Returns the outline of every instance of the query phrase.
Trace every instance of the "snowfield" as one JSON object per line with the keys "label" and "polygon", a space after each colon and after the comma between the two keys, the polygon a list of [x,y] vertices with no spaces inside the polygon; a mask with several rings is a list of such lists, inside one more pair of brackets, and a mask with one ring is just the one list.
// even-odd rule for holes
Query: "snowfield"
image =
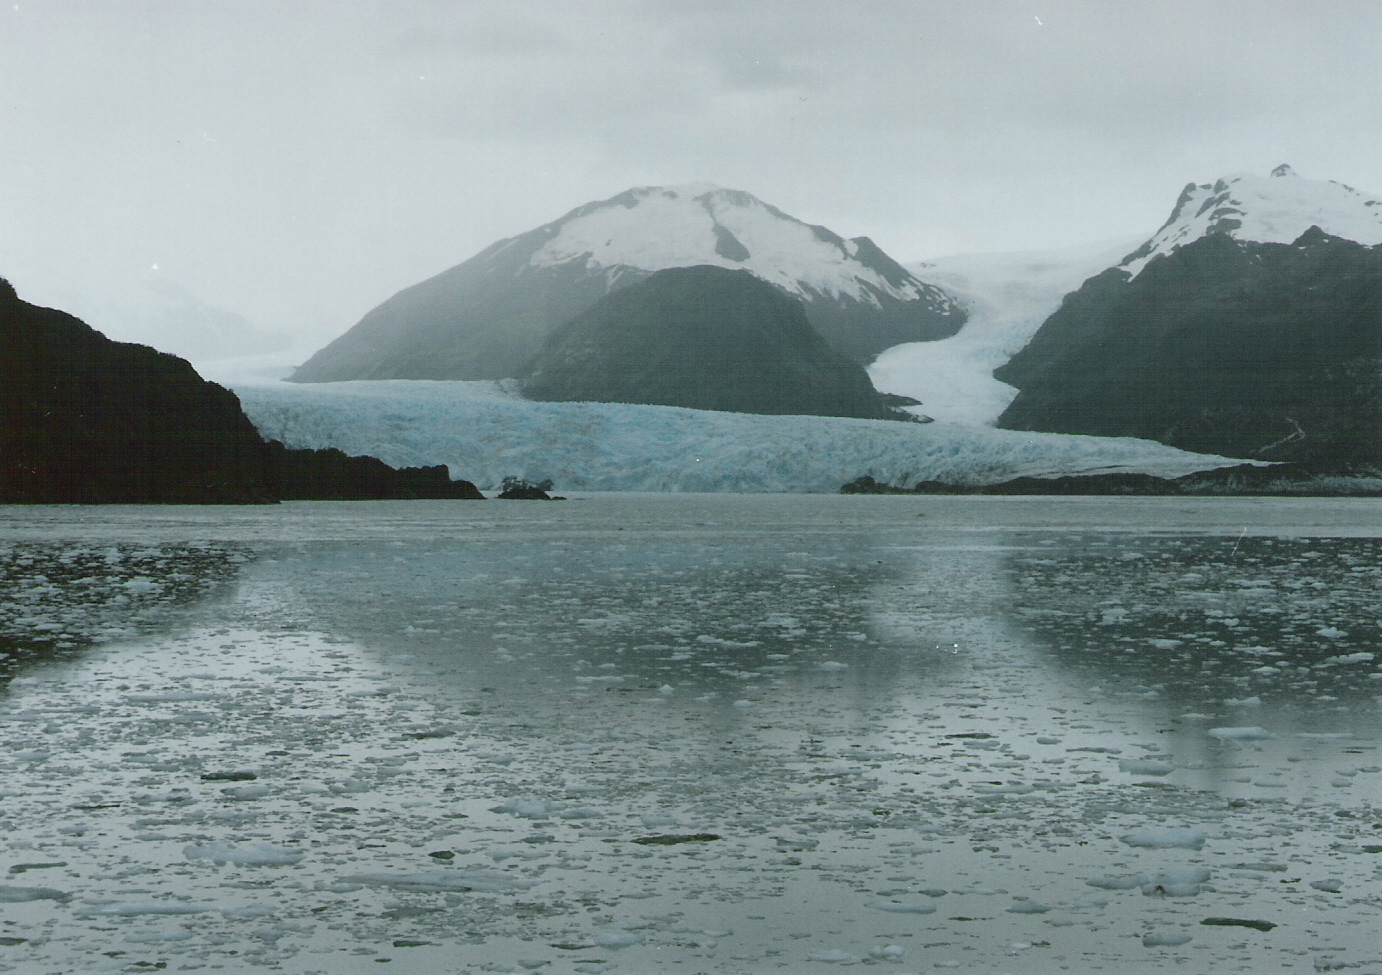
{"label": "snowfield", "polygon": [[[673,187],[642,187],[629,192],[627,202],[591,204],[549,226],[554,236],[531,257],[533,267],[546,267],[581,260],[615,274],[625,266],[647,271],[704,264],[746,270],[799,298],[812,299],[811,292],[834,297],[846,296],[877,305],[876,291],[906,302],[926,297],[945,306],[948,299],[916,282],[893,283],[857,258],[858,244],[850,240],[835,243],[810,226],[775,209],[750,194],[705,183]],[[732,234],[732,245],[723,237]]]}
{"label": "snowfield", "polygon": [[965,484],[995,483],[1017,477],[1124,471],[1172,477],[1242,462],[1185,452],[1147,441],[1005,431],[943,422],[924,424],[842,418],[732,414],[656,406],[591,403],[541,403],[524,400],[503,382],[359,381],[319,384],[248,382],[234,385],[247,415],[264,436],[292,447],[337,448],[349,454],[369,454],[395,466],[448,465],[452,475],[492,489],[508,476],[552,480],[558,490],[665,492],[832,492],[862,475],[907,486],[929,479]]}

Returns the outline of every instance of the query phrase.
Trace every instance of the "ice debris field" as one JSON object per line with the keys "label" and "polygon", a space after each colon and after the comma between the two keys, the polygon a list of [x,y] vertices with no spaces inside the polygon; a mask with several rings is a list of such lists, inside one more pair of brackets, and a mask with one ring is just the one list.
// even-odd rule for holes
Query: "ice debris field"
{"label": "ice debris field", "polygon": [[0,509],[0,972],[807,972],[857,967],[889,972],[1381,971],[1382,842],[1378,544],[1373,507],[1347,502],[606,496],[559,505],[488,502],[287,505],[274,509]]}

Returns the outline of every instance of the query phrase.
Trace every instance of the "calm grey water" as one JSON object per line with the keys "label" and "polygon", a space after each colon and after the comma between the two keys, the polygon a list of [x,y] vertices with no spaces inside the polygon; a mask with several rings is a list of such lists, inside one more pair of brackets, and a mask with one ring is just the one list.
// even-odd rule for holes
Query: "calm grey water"
{"label": "calm grey water", "polygon": [[298,503],[267,509],[0,507],[0,971],[565,972],[826,972],[850,966],[892,972],[1382,971],[1375,927],[1382,903],[1381,512],[1375,501],[596,496],[562,503]]}

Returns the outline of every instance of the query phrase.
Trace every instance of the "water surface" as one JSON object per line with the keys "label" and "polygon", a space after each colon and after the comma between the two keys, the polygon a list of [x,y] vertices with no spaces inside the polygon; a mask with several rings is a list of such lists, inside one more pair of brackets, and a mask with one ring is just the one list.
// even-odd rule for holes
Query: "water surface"
{"label": "water surface", "polygon": [[[593,496],[564,503],[296,503],[273,508],[0,508],[0,971],[248,970],[819,972],[870,966],[886,971],[1378,971],[1375,926],[1382,895],[1378,506],[1372,501],[1261,500]],[[1274,926],[1203,925],[1214,917]]]}

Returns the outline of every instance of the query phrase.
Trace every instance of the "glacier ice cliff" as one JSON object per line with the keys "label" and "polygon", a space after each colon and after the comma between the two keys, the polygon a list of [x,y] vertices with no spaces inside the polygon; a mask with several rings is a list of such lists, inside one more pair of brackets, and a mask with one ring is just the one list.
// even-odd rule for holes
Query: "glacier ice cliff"
{"label": "glacier ice cliff", "polygon": [[264,437],[295,447],[335,447],[353,454],[369,454],[395,466],[448,465],[454,474],[491,489],[510,476],[553,481],[558,490],[676,492],[833,492],[861,475],[905,487],[927,479],[960,484],[987,484],[1019,477],[1126,471],[1170,477],[1239,463],[1229,459],[1186,452],[1144,440],[1017,432],[938,422],[925,425],[850,418],[753,415],[627,404],[531,402],[518,397],[511,383],[394,380],[310,384],[247,382],[234,385],[245,411]]}

